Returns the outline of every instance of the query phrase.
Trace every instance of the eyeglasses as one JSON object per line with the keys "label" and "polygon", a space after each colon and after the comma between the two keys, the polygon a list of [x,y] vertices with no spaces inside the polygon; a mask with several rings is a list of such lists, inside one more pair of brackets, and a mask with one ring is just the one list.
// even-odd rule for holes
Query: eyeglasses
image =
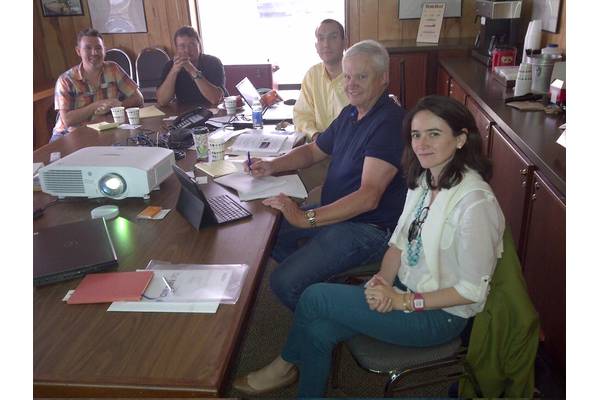
{"label": "eyeglasses", "polygon": [[412,222],[409,228],[408,237],[408,241],[411,242],[415,240],[420,236],[421,232],[422,226],[426,219],[428,214],[429,207],[423,207],[419,212],[415,218]]}

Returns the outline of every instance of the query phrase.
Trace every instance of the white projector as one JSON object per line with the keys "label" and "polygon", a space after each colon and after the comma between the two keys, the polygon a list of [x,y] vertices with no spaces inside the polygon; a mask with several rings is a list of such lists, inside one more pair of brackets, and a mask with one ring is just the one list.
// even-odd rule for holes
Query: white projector
{"label": "white projector", "polygon": [[175,162],[173,151],[168,149],[157,147],[109,146],[85,147],[40,169],[39,174],[42,191],[60,198],[69,197],[86,197],[90,198],[105,197],[120,199],[131,197],[139,197],[148,198],[151,191],[173,173],[172,166]]}

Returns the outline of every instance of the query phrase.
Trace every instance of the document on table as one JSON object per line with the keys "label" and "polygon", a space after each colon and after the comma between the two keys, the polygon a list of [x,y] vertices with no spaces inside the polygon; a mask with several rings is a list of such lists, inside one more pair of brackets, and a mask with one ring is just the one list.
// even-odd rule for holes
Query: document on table
{"label": "document on table", "polygon": [[240,200],[245,201],[272,197],[282,193],[292,197],[303,198],[307,198],[307,193],[303,184],[298,175],[291,175],[274,177],[270,176],[257,178],[245,173],[235,173],[215,179],[214,181],[225,186],[235,189],[238,193]]}
{"label": "document on table", "polygon": [[113,302],[108,311],[181,312],[215,313],[228,286],[233,271],[222,270],[155,270],[153,278],[145,292],[140,302]]}
{"label": "document on table", "polygon": [[140,119],[151,117],[156,117],[165,115],[166,114],[156,107],[157,106],[151,105],[153,106],[143,107],[139,109]]}
{"label": "document on table", "polygon": [[275,155],[279,153],[284,143],[287,139],[287,135],[281,135],[261,133],[245,133],[238,136],[231,147],[232,151],[237,152],[259,152],[263,154],[270,154]]}
{"label": "document on table", "polygon": [[243,171],[243,165],[240,163],[235,163],[231,161],[227,160],[218,160],[220,161],[202,162],[195,164],[195,167],[209,175],[214,178],[234,173]]}

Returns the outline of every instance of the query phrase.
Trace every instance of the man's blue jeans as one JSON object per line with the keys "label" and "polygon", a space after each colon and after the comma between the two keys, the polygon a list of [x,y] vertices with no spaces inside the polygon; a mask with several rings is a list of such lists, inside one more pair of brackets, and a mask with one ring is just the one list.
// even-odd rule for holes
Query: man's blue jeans
{"label": "man's blue jeans", "polygon": [[460,335],[467,323],[468,319],[458,317],[441,310],[429,310],[422,312],[405,313],[401,311],[392,311],[385,314],[370,310],[364,296],[364,288],[360,286],[320,283],[308,287],[302,295],[295,311],[294,322],[281,355],[284,360],[295,364],[299,368],[300,374],[298,397],[322,397],[326,389],[331,365],[332,352],[336,344],[358,334],[363,334],[386,342],[404,346],[425,347],[444,343]]}
{"label": "man's blue jeans", "polygon": [[[370,224],[350,222],[343,222],[322,227],[307,229],[296,228],[284,220],[281,225],[275,246],[272,252],[272,256],[279,264],[271,275],[270,282],[272,290],[285,306],[293,310],[304,289],[314,283],[323,282],[335,275],[357,266],[381,261],[388,247],[387,243],[391,235],[390,230],[384,230]],[[303,246],[298,245],[301,239],[309,239]]]}

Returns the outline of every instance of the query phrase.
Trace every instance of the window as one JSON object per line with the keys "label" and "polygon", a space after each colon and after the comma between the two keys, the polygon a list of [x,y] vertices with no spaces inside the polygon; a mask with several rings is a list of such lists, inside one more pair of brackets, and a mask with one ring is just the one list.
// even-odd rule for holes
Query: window
{"label": "window", "polygon": [[320,61],[314,46],[315,41],[314,32],[319,22],[329,17],[344,24],[344,0],[197,0],[201,34],[205,53],[219,57],[224,64],[256,64],[271,63],[281,67],[274,77],[279,84],[300,84],[307,69]]}

